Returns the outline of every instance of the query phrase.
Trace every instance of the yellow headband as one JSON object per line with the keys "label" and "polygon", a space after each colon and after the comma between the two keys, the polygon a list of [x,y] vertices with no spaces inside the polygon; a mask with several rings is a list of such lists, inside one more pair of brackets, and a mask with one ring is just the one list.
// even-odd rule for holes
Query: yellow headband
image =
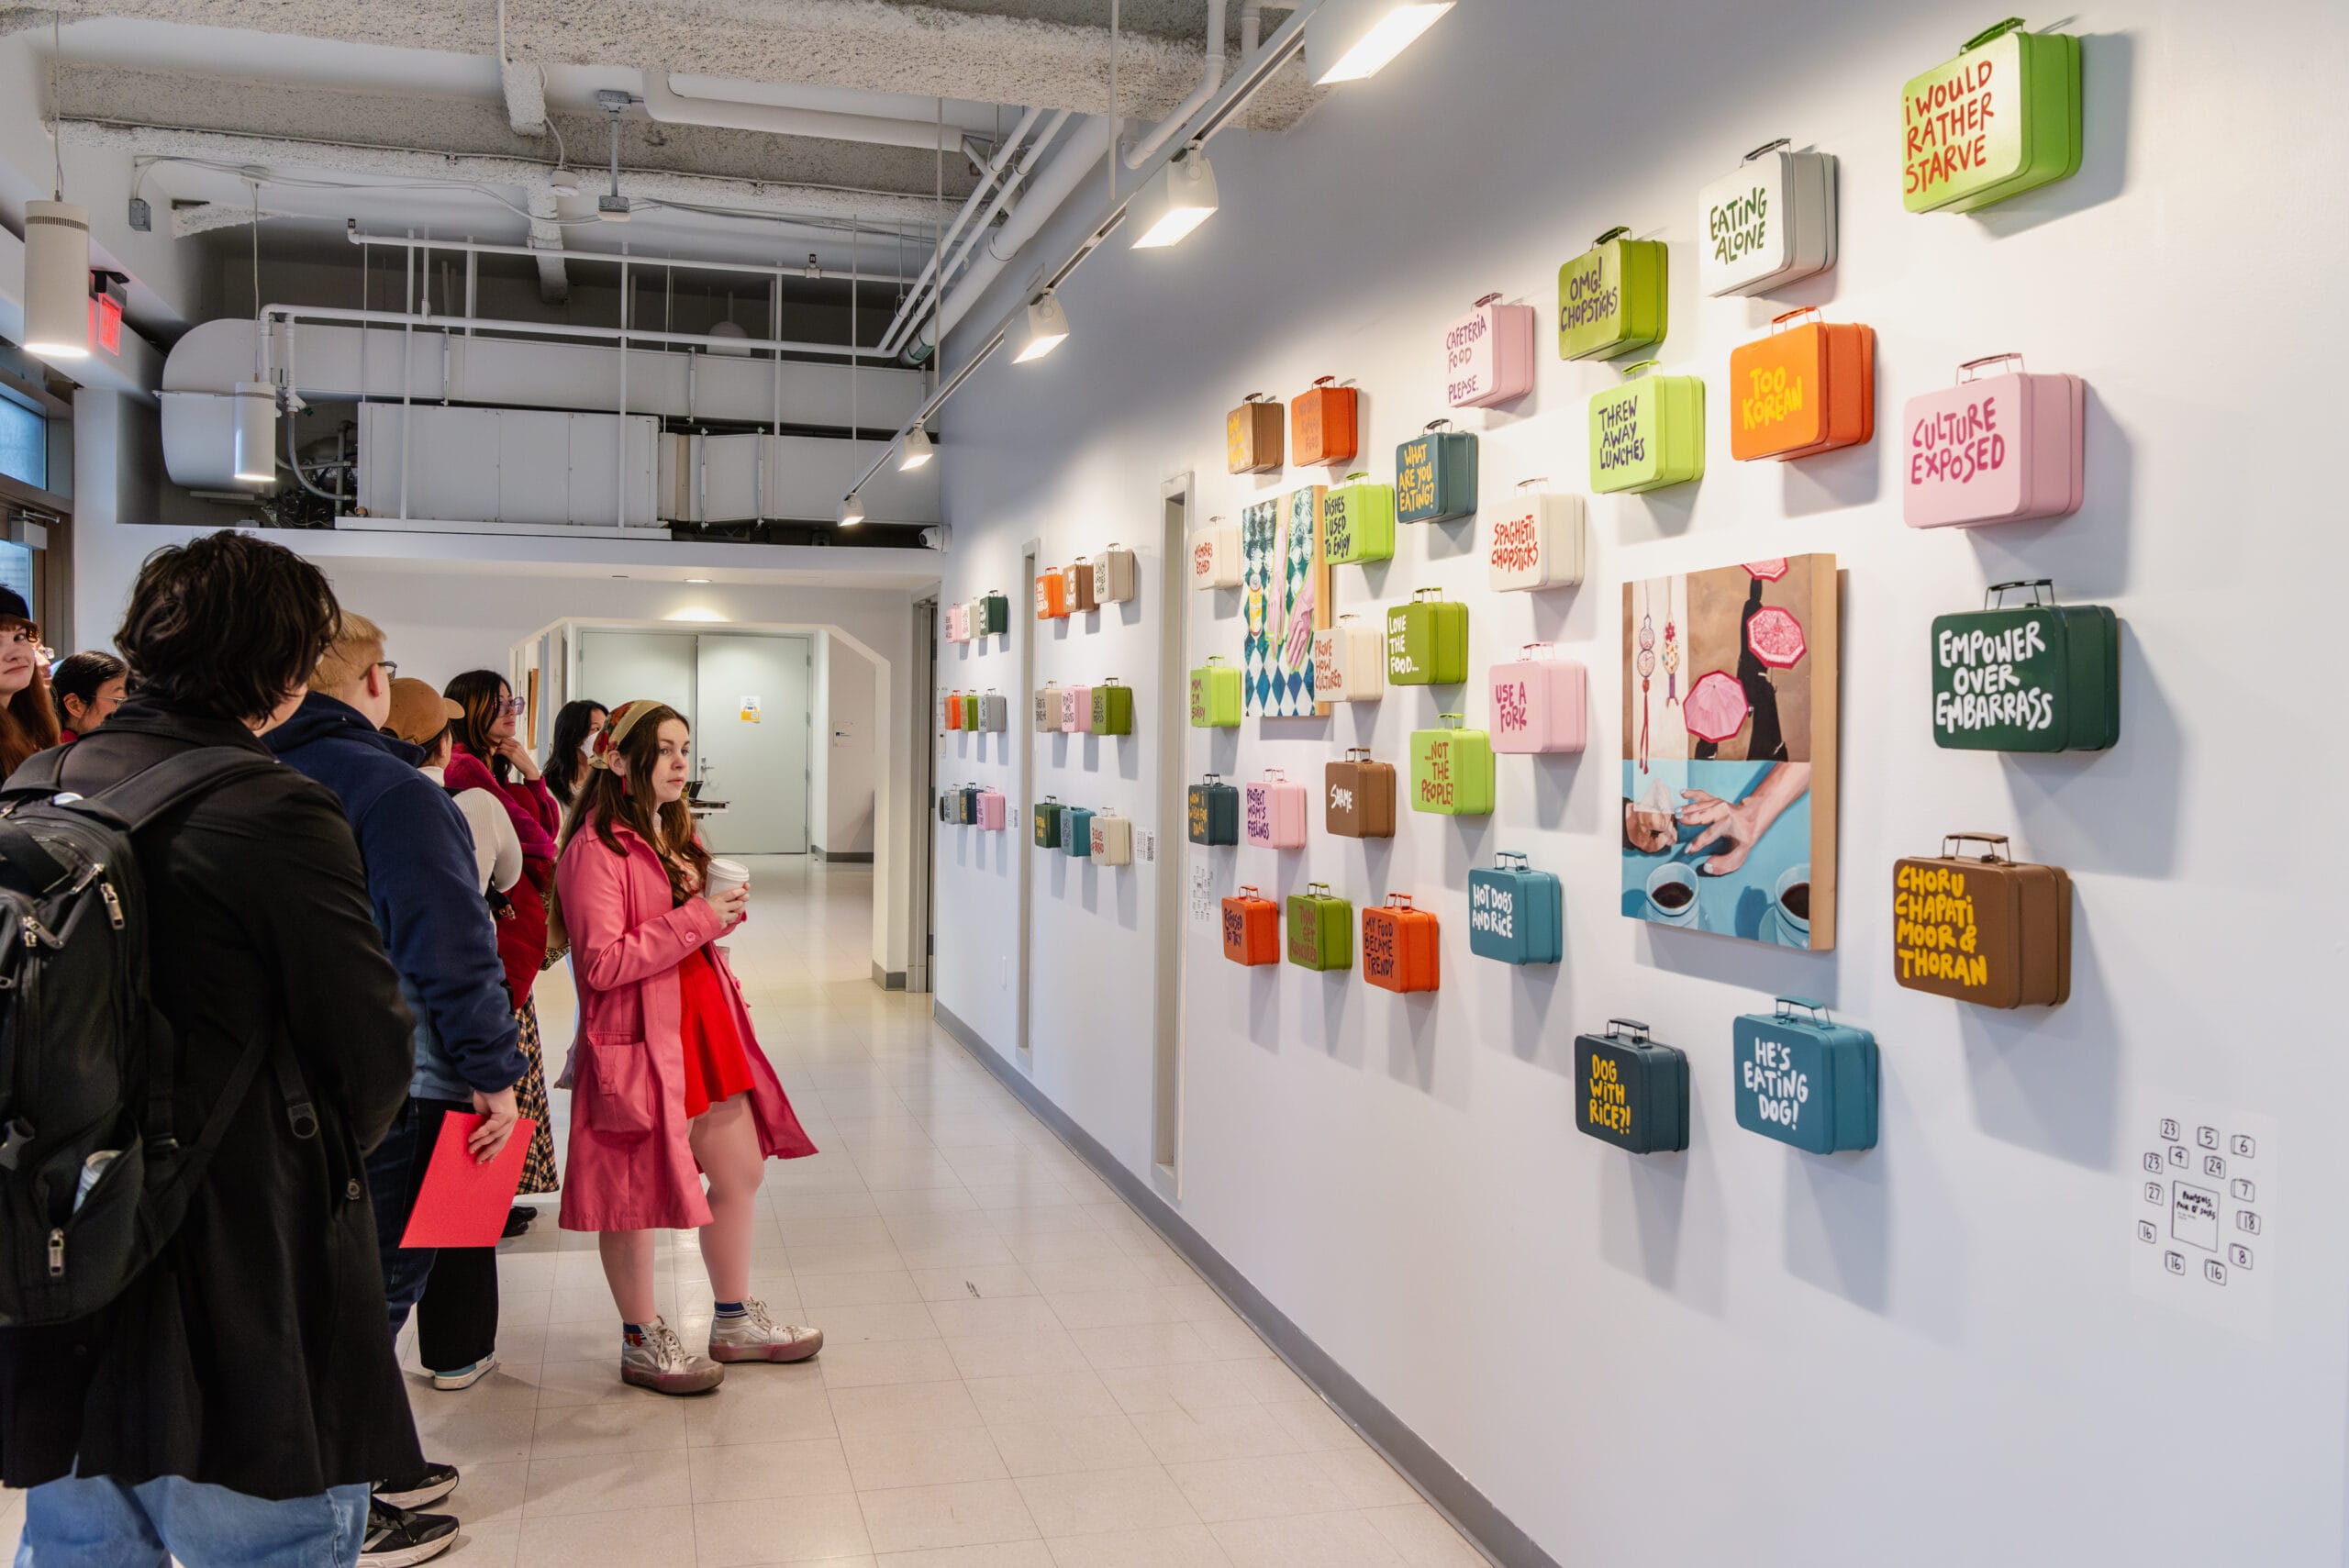
{"label": "yellow headband", "polygon": [[661,705],[647,699],[635,699],[623,704],[609,712],[605,728],[598,734],[594,753],[588,764],[591,768],[608,771],[612,764],[612,756],[639,718]]}

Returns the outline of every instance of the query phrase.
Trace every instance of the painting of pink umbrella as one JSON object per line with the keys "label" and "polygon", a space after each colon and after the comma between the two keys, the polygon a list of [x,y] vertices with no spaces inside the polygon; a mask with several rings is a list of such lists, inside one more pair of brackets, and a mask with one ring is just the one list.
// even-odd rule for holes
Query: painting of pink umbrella
{"label": "painting of pink umbrella", "polygon": [[1764,664],[1775,669],[1790,669],[1805,656],[1807,644],[1803,628],[1792,613],[1777,606],[1764,606],[1753,613],[1746,621],[1746,638],[1749,648]]}
{"label": "painting of pink umbrella", "polygon": [[1750,707],[1742,685],[1729,673],[1716,670],[1699,677],[1682,702],[1683,722],[1687,731],[1701,740],[1718,744],[1732,739],[1745,724]]}

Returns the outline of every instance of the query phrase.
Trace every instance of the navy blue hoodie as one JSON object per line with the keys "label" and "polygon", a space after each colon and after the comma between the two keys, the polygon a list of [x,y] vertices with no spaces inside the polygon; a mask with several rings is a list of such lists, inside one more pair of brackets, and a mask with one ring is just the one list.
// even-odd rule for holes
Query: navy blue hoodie
{"label": "navy blue hoodie", "polygon": [[475,1089],[490,1093],[514,1085],[525,1071],[489,908],[479,892],[469,827],[446,790],[417,770],[419,750],[375,731],[357,709],[313,691],[291,718],[263,737],[284,762],[333,791],[341,803],[362,852],[377,923],[416,1020],[416,1070],[410,1091],[415,1097],[465,1102]]}

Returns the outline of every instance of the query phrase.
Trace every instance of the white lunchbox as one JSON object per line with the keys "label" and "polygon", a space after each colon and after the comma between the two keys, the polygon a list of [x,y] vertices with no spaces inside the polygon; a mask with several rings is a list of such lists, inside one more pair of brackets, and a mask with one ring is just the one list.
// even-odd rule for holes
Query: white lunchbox
{"label": "white lunchbox", "polygon": [[1330,627],[1314,634],[1312,652],[1316,703],[1373,701],[1383,695],[1386,658],[1383,625],[1362,622],[1351,615],[1342,615]]}
{"label": "white lunchbox", "polygon": [[1495,514],[1488,544],[1489,586],[1496,591],[1528,591],[1578,584],[1584,576],[1587,505],[1580,494],[1548,492],[1533,488],[1547,482],[1536,477],[1521,483],[1505,508]]}
{"label": "white lunchbox", "polygon": [[1737,171],[1705,186],[1700,193],[1698,228],[1700,289],[1709,296],[1756,295],[1833,266],[1836,254],[1836,161],[1831,154],[1791,150],[1783,138],[1748,153]]}
{"label": "white lunchbox", "polygon": [[1217,517],[1190,536],[1190,581],[1194,589],[1217,589],[1239,587],[1242,582],[1242,558],[1240,528]]}

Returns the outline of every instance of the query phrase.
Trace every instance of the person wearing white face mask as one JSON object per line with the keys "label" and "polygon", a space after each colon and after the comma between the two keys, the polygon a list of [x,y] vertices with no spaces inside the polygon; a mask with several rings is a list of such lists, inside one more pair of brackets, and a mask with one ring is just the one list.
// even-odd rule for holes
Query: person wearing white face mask
{"label": "person wearing white face mask", "polygon": [[572,806],[596,741],[608,717],[606,706],[590,699],[577,699],[565,704],[556,714],[543,771],[544,782],[566,811]]}

